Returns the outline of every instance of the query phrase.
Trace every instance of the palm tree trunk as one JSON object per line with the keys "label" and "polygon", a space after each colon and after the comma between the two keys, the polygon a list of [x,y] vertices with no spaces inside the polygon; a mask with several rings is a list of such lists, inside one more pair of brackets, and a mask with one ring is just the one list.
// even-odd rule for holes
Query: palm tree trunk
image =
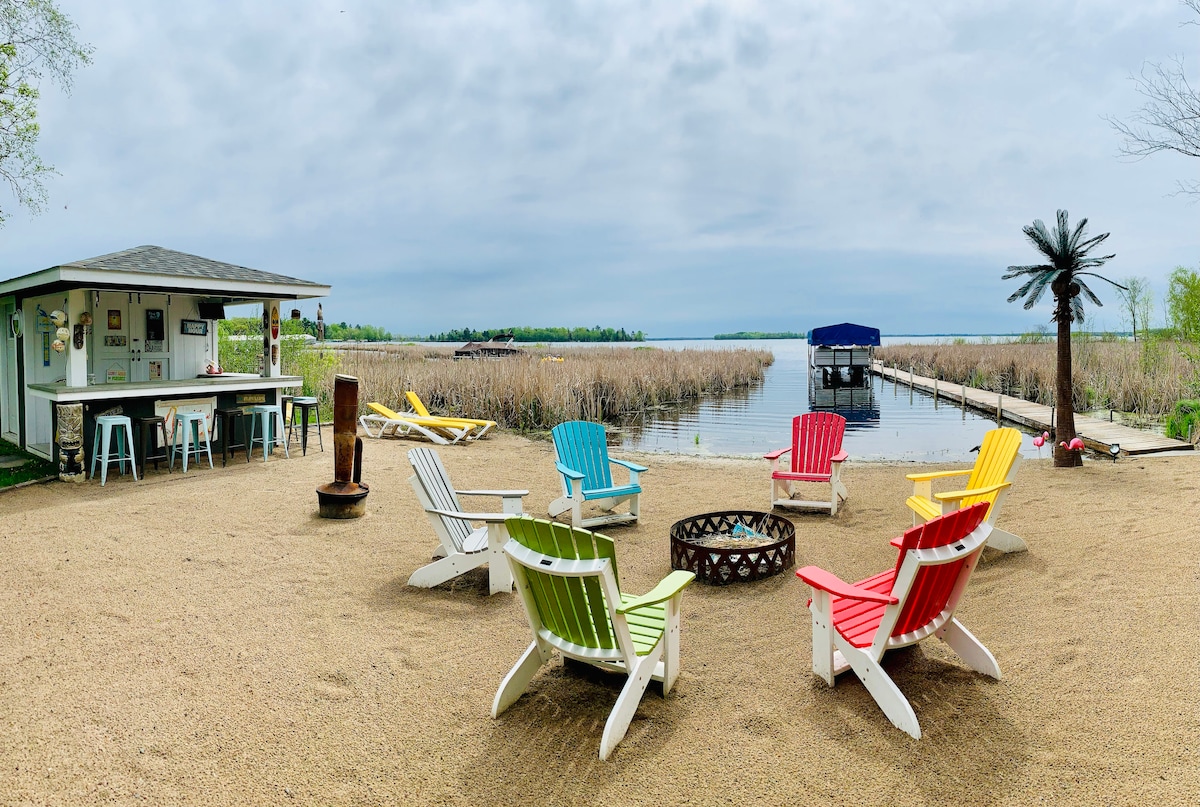
{"label": "palm tree trunk", "polygon": [[1053,453],[1055,467],[1074,467],[1082,464],[1080,452],[1067,450],[1059,444],[1063,442],[1069,443],[1076,435],[1074,422],[1071,331],[1071,319],[1069,313],[1069,302],[1063,301],[1056,306],[1057,316],[1056,418]]}

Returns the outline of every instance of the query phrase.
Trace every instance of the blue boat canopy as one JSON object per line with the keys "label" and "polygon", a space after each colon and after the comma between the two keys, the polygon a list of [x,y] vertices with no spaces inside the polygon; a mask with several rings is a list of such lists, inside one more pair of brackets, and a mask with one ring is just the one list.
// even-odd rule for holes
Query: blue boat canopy
{"label": "blue boat canopy", "polygon": [[842,323],[834,325],[811,329],[808,333],[807,338],[808,346],[881,346],[879,329],[848,323]]}

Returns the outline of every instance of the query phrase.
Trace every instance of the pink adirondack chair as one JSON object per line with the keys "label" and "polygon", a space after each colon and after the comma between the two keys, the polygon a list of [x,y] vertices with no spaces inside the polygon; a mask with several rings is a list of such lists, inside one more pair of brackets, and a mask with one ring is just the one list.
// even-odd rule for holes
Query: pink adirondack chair
{"label": "pink adirondack chair", "polygon": [[891,722],[917,740],[921,736],[919,724],[911,705],[879,663],[884,653],[937,635],[973,669],[999,680],[1002,674],[992,654],[953,615],[992,529],[985,520],[989,504],[982,502],[911,528],[903,534],[896,567],[851,585],[819,567],[809,566],[796,571],[798,576],[812,587],[813,671],[833,687],[836,675],[852,668]]}
{"label": "pink adirondack chair", "polygon": [[[767,453],[764,458],[773,462],[772,473],[772,506],[802,509],[828,509],[831,515],[836,515],[839,502],[848,498],[848,491],[840,479],[841,464],[848,456],[841,448],[846,422],[845,417],[829,412],[812,412],[792,418],[792,446]],[[823,483],[832,486],[829,501],[808,501],[794,498],[799,483]],[[784,455],[791,455],[789,460],[784,459]]]}

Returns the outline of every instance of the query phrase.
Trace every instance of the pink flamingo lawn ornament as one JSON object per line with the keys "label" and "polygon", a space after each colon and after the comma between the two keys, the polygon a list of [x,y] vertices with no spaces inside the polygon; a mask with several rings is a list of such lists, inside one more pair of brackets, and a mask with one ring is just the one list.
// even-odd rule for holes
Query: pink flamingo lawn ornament
{"label": "pink flamingo lawn ornament", "polygon": [[1069,443],[1065,442],[1060,442],[1060,446],[1066,450],[1071,451],[1083,451],[1085,447],[1084,442],[1078,437],[1074,437]]}
{"label": "pink flamingo lawn ornament", "polygon": [[1043,432],[1041,436],[1036,436],[1032,439],[1032,443],[1038,450],[1038,454],[1040,459],[1040,451],[1042,447],[1049,438],[1048,432]]}

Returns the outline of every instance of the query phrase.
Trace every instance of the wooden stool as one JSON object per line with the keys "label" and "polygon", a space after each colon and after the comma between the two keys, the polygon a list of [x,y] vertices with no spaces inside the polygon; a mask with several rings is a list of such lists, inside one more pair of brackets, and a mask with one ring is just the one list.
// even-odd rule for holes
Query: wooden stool
{"label": "wooden stool", "polygon": [[189,456],[195,456],[198,462],[201,458],[201,429],[203,429],[203,447],[208,459],[210,468],[214,468],[211,455],[210,434],[203,412],[176,412],[174,419],[169,466],[172,467],[179,444],[180,431],[182,430],[182,464],[183,472],[187,473]]}
{"label": "wooden stool", "polygon": [[[275,445],[283,445],[285,452],[285,456],[289,457],[286,440],[284,434],[285,429],[282,412],[282,407],[278,405],[257,405],[250,407],[251,427],[250,436],[247,452],[247,461],[249,462],[255,442],[262,446],[264,463]],[[274,428],[278,428],[276,432],[272,433]],[[261,435],[256,437],[256,432]]]}
{"label": "wooden stool", "polygon": [[[247,450],[244,416],[243,410],[239,408],[231,409],[216,409],[215,414],[219,421],[218,429],[222,445],[223,468],[227,465],[229,457],[238,449]],[[241,441],[235,442],[238,427],[241,427]]]}
{"label": "wooden stool", "polygon": [[[165,428],[165,420],[162,416],[132,417],[140,449],[140,456],[138,462],[143,478],[145,474],[145,465],[147,461],[152,461],[156,471],[160,461],[169,461],[168,449],[170,444],[170,440]],[[161,433],[162,439],[162,446],[160,450],[157,446],[157,438]]]}
{"label": "wooden stool", "polygon": [[[128,462],[135,481],[138,480],[134,451],[134,442],[131,421],[128,416],[110,415],[102,415],[95,418],[95,430],[93,444],[93,452],[90,477],[94,479],[96,465],[99,460],[101,464],[101,486],[106,484],[107,470],[109,462],[116,462],[121,475],[124,475],[123,463]],[[111,451],[111,440],[113,428],[117,430],[117,457],[113,457]]]}
{"label": "wooden stool", "polygon": [[291,442],[293,431],[296,427],[297,413],[301,415],[301,425],[300,438],[302,450],[302,456],[306,455],[306,449],[309,430],[309,414],[312,410],[315,414],[315,426],[321,450],[323,453],[323,439],[321,434],[319,404],[317,397],[294,397],[292,403],[291,418],[289,422],[287,442]]}

